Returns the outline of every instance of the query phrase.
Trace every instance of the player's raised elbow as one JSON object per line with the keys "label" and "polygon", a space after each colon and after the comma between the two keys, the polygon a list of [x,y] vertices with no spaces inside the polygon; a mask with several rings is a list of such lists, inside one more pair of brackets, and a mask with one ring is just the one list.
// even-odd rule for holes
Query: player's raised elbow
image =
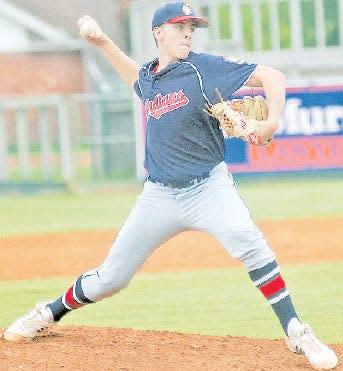
{"label": "player's raised elbow", "polygon": [[264,87],[269,86],[273,86],[275,90],[280,92],[281,94],[285,92],[286,84],[286,78],[285,74],[278,70],[270,68],[268,68],[269,70],[267,74],[266,75],[263,85]]}
{"label": "player's raised elbow", "polygon": [[280,71],[276,69],[263,65],[258,65],[255,70],[248,83],[249,86],[258,86],[263,87],[267,85],[267,86],[271,84],[280,88],[285,88],[286,80],[286,76]]}
{"label": "player's raised elbow", "polygon": [[279,85],[280,87],[284,89],[286,85],[286,78],[285,74],[278,70],[273,69],[273,73],[272,71],[273,76],[272,78],[274,82],[275,83]]}

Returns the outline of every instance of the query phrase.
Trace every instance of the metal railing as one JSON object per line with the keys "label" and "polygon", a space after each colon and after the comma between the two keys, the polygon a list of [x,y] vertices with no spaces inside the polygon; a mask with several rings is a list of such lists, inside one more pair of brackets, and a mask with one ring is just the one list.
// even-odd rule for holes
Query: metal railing
{"label": "metal railing", "polygon": [[67,96],[57,95],[38,97],[9,97],[0,100],[0,183],[22,182],[51,183],[55,182],[74,183],[103,182],[126,178],[134,178],[136,174],[135,134],[131,99],[121,99],[108,95],[73,95]]}

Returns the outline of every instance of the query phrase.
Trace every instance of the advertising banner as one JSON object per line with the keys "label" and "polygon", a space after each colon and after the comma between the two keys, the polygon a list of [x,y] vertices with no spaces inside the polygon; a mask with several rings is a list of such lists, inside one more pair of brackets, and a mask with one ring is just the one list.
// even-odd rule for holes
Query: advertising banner
{"label": "advertising banner", "polygon": [[250,145],[239,139],[232,138],[225,140],[226,150],[226,155],[225,159],[231,172],[236,173],[248,173],[298,171],[325,169],[343,169],[343,86],[311,87],[291,88],[287,89],[286,102],[280,126],[271,144],[266,148]]}

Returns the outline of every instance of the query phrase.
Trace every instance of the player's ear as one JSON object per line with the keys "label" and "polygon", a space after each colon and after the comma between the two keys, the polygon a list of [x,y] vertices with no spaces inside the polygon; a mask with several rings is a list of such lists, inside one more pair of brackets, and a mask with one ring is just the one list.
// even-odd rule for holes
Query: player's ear
{"label": "player's ear", "polygon": [[160,27],[156,27],[151,31],[153,32],[153,36],[156,44],[158,47],[159,40],[161,39],[162,33],[162,28]]}

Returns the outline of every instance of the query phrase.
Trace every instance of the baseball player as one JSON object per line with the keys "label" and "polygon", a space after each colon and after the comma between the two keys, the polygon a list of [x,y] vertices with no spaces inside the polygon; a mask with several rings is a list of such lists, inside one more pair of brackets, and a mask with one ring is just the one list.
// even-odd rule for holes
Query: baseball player
{"label": "baseball player", "polygon": [[114,44],[89,15],[79,19],[80,35],[101,50],[126,84],[134,89],[144,105],[147,122],[146,143],[144,164],[148,174],[143,190],[112,246],[107,257],[99,267],[83,274],[57,300],[39,304],[28,314],[15,321],[4,333],[4,339],[12,341],[34,338],[37,332],[54,324],[71,311],[115,294],[124,289],[152,252],[168,239],[185,230],[202,230],[216,237],[231,256],[241,261],[254,284],[268,300],[284,331],[287,345],[294,353],[303,353],[315,369],[332,369],[339,363],[334,352],[315,337],[308,325],[302,323],[297,314],[273,253],[261,232],[252,221],[248,209],[237,192],[234,181],[224,162],[224,140],[223,133],[216,120],[205,112],[205,107],[218,102],[217,89],[226,100],[243,85],[263,88],[269,107],[269,118],[262,122],[259,134],[263,141],[269,141],[277,129],[285,99],[285,77],[280,71],[261,65],[233,60],[227,57],[196,53],[192,51],[193,32],[199,27],[208,27],[207,20],[196,15],[188,4],[181,2],[166,3],[155,12],[152,21],[152,31],[157,47],[158,58],[140,66]]}

